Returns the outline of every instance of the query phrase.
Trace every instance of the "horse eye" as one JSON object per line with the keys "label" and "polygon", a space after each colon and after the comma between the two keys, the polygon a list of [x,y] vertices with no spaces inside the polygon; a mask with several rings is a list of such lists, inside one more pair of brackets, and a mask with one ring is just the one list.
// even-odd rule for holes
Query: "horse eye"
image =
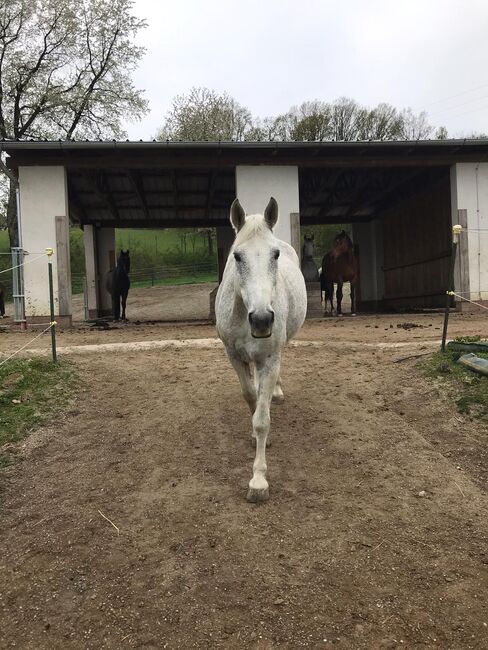
{"label": "horse eye", "polygon": [[275,260],[277,260],[279,258],[280,254],[280,249],[279,251],[278,249],[274,251],[274,255],[273,255]]}
{"label": "horse eye", "polygon": [[234,252],[234,257],[236,261],[237,262],[241,262],[242,259],[240,254],[236,252]]}

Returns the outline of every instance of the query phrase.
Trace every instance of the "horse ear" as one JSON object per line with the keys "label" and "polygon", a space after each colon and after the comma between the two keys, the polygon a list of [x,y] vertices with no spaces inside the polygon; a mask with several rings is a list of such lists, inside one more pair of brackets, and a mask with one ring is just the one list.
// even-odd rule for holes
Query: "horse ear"
{"label": "horse ear", "polygon": [[230,221],[236,232],[239,232],[243,226],[245,222],[245,213],[237,197],[233,202],[231,206],[230,213]]}
{"label": "horse ear", "polygon": [[278,219],[278,205],[276,200],[272,197],[271,197],[267,206],[264,213],[264,218],[271,231],[276,224]]}
{"label": "horse ear", "polygon": [[126,254],[129,255],[129,250],[128,248]]}

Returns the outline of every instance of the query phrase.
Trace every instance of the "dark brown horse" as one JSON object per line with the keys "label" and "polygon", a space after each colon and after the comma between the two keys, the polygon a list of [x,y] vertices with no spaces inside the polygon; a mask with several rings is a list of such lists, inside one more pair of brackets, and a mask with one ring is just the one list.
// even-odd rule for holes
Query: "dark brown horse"
{"label": "dark brown horse", "polygon": [[325,292],[325,299],[324,308],[327,313],[327,302],[330,301],[332,314],[333,306],[334,284],[337,284],[337,290],[336,294],[337,302],[337,314],[342,315],[342,307],[341,307],[343,295],[342,287],[345,282],[349,282],[351,289],[351,313],[355,315],[356,309],[356,286],[358,278],[358,261],[354,251],[353,243],[348,234],[343,229],[334,239],[333,249],[325,255],[323,259],[320,277],[321,287],[321,293]]}
{"label": "dark brown horse", "polygon": [[[120,317],[125,321],[126,320],[126,303],[130,285],[129,273],[130,271],[130,260],[129,249],[125,253],[122,249],[118,259],[116,268],[111,270],[107,275],[106,282],[106,289],[111,294],[112,300],[113,320],[118,321]],[[119,313],[122,305],[122,315]]]}

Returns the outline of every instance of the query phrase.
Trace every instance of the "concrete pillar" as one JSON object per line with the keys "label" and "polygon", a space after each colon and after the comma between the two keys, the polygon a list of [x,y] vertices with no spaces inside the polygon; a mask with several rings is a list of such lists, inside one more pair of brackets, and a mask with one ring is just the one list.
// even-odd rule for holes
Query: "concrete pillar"
{"label": "concrete pillar", "polygon": [[94,226],[90,225],[85,225],[83,230],[84,240],[85,264],[85,276],[86,280],[85,289],[85,303],[87,308],[89,320],[99,316],[98,307],[98,277],[96,239],[96,231]]}
{"label": "concrete pillar", "polygon": [[53,283],[56,320],[62,325],[71,325],[72,307],[69,236],[69,221],[66,172],[63,166],[29,166],[19,168],[20,206],[22,217],[22,239],[24,250],[28,251],[24,268],[25,302],[26,319],[28,323],[48,322],[50,313],[47,257],[43,257],[31,263],[28,262],[49,247],[53,248],[55,253],[52,257],[53,269]]}
{"label": "concrete pillar", "polygon": [[353,224],[353,237],[354,245],[358,247],[360,268],[359,271],[359,285],[358,309],[376,309],[380,306],[384,296],[384,274],[382,269],[383,263],[383,239],[382,224],[380,220],[375,220],[365,223],[359,223]]}
{"label": "concrete pillar", "polygon": [[236,166],[236,190],[239,201],[247,214],[263,213],[271,196],[277,200],[279,209],[279,219],[273,233],[279,238],[292,245],[299,247],[299,239],[296,234],[299,229],[299,189],[298,166],[272,166],[263,165],[259,166]]}
{"label": "concrete pillar", "polygon": [[460,223],[465,229],[460,236],[455,271],[455,290],[469,299],[477,301],[488,301],[488,163],[457,163],[451,167],[451,216],[453,225]]}
{"label": "concrete pillar", "polygon": [[112,315],[112,303],[110,294],[106,289],[106,277],[108,272],[115,267],[116,262],[115,245],[115,228],[96,228],[90,225],[84,225],[85,262],[86,284],[86,299],[89,319]]}
{"label": "concrete pillar", "polygon": [[100,228],[96,230],[97,246],[97,256],[99,283],[99,315],[104,316],[112,314],[112,301],[111,296],[106,288],[106,277],[108,272],[113,269],[116,265],[115,236],[115,228]]}
{"label": "concrete pillar", "polygon": [[235,237],[235,231],[229,224],[229,226],[216,227],[218,262],[218,281],[221,282],[223,273],[227,259]]}

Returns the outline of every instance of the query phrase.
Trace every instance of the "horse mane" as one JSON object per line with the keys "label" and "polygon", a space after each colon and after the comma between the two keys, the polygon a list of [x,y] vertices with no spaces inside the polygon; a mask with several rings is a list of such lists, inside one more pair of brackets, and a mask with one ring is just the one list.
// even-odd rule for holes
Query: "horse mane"
{"label": "horse mane", "polygon": [[246,216],[244,224],[241,229],[237,232],[236,237],[234,242],[234,246],[239,245],[249,240],[255,236],[261,236],[272,232],[265,220],[263,215],[257,214]]}

